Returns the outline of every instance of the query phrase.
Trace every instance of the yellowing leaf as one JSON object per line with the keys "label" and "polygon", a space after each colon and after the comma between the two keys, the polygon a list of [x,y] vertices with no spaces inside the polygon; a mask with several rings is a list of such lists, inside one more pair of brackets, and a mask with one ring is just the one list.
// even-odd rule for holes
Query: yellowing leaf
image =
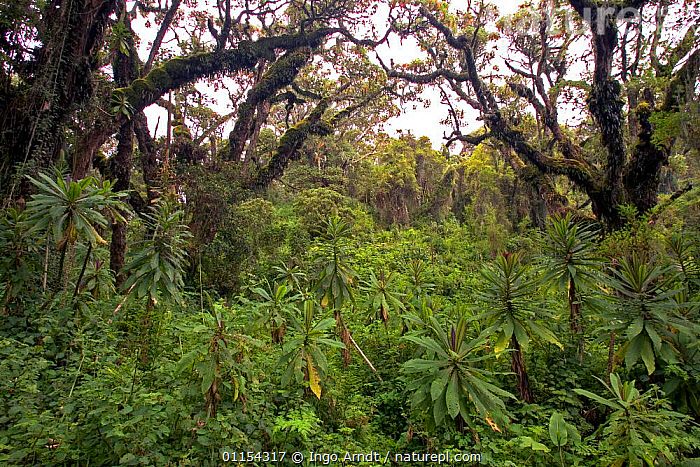
{"label": "yellowing leaf", "polygon": [[487,414],[486,419],[487,422],[493,431],[498,431],[496,432],[502,433],[502,431],[495,422],[491,419],[490,414]]}
{"label": "yellowing leaf", "polygon": [[496,357],[500,357],[501,353],[505,350],[508,345],[508,338],[507,338],[505,333],[501,332],[494,347],[494,352],[496,353]]}
{"label": "yellowing leaf", "polygon": [[311,390],[316,396],[316,397],[320,399],[321,395],[320,379],[316,370],[313,364],[309,355],[306,356],[307,363],[307,367],[309,379],[309,385]]}

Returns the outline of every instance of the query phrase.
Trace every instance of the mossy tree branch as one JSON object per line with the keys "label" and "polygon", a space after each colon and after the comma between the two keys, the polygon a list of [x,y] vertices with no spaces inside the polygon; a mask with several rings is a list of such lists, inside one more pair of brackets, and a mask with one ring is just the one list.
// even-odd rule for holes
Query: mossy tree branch
{"label": "mossy tree branch", "polygon": [[202,78],[223,74],[232,74],[242,71],[251,71],[262,58],[272,62],[276,60],[275,50],[294,50],[304,47],[316,48],[326,36],[337,32],[337,28],[320,28],[307,33],[288,34],[261,38],[256,41],[241,41],[237,48],[200,53],[187,57],[179,57],[173,58],[154,68],[144,77],[133,81],[129,86],[117,89],[112,93],[119,97],[123,95],[135,111],[142,110],[155,102],[162,96],[171,91]]}
{"label": "mossy tree branch", "polygon": [[327,123],[322,121],[323,115],[332,101],[328,98],[323,98],[316,106],[308,117],[286,131],[281,137],[276,150],[267,164],[259,169],[249,184],[249,188],[259,191],[265,188],[276,178],[281,176],[289,162],[294,158],[298,151],[309,136],[314,135],[318,135],[325,136],[331,134],[332,130],[331,126]]}
{"label": "mossy tree branch", "polygon": [[244,150],[246,142],[252,133],[254,113],[260,104],[270,99],[281,89],[292,84],[299,72],[311,57],[311,50],[305,47],[298,50],[290,51],[274,62],[270,66],[257,83],[253,86],[244,102],[239,106],[236,123],[229,136],[230,147],[229,160],[239,161]]}
{"label": "mossy tree branch", "polygon": [[249,188],[258,191],[265,189],[273,180],[281,176],[289,163],[296,155],[309,136],[329,136],[335,127],[358,110],[366,106],[386,89],[381,88],[345,108],[326,120],[322,119],[334,99],[330,97],[326,97],[320,100],[308,117],[286,131],[282,136],[276,149],[269,162],[258,170],[249,183]]}

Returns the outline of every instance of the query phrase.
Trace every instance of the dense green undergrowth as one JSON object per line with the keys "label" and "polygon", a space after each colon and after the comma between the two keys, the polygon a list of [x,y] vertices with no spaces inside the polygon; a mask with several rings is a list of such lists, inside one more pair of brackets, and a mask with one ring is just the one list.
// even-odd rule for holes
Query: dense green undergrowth
{"label": "dense green undergrowth", "polygon": [[[344,201],[329,194],[327,211],[343,214],[328,220],[298,207],[309,199],[274,205],[261,199],[243,203],[230,218],[232,229],[184,259],[188,236],[175,202],[162,201],[150,217],[131,223],[140,238],[132,244],[123,287],[117,291],[104,267],[105,253],[98,232],[79,216],[119,204],[107,187],[89,181],[74,190],[90,194],[90,205],[72,204],[65,219],[58,212],[43,212],[40,198],[24,211],[8,210],[2,218],[2,314],[0,334],[0,464],[11,465],[221,465],[221,452],[280,452],[293,453],[391,453],[479,453],[480,460],[466,465],[520,466],[691,465],[700,455],[700,355],[698,347],[699,274],[697,236],[670,233],[668,224],[630,216],[627,229],[607,237],[569,216],[550,219],[547,232],[523,226],[505,238],[484,236],[482,226],[454,221],[416,223],[412,228],[381,230],[360,204],[333,205]],[[51,188],[70,193],[70,185]],[[327,194],[305,193],[315,199]]]}

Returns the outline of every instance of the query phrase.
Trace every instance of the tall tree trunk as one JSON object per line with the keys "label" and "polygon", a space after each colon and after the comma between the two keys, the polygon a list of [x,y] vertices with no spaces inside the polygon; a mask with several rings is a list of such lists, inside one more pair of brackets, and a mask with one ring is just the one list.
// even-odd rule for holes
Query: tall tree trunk
{"label": "tall tree trunk", "polygon": [[580,363],[583,363],[583,359],[585,346],[585,340],[583,334],[583,318],[581,310],[581,305],[574,282],[570,278],[568,288],[568,300],[570,311],[569,322],[570,328],[578,338],[579,350],[579,359]]}
{"label": "tall tree trunk", "polygon": [[[116,155],[112,161],[111,171],[116,180],[114,187],[114,191],[124,191],[130,189],[131,173],[133,163],[134,137],[134,125],[132,120],[129,120],[121,126],[117,137],[118,143]],[[115,286],[120,287],[125,278],[119,274],[125,263],[125,255],[127,243],[127,223],[117,221],[112,224],[112,240],[110,246],[110,268],[115,274]],[[115,80],[118,85],[125,85],[137,77],[137,63],[135,55],[135,45],[131,35],[127,38],[128,44],[128,53],[117,52],[113,65],[115,76]],[[118,0],[118,8],[121,13],[122,22],[127,30],[131,32],[130,18],[126,11],[126,4],[124,0]]]}
{"label": "tall tree trunk", "polygon": [[157,161],[155,143],[150,135],[145,114],[141,111],[134,116],[134,127],[139,146],[141,167],[146,188],[148,203],[150,206],[159,196],[157,183],[158,177],[158,165]]}
{"label": "tall tree trunk", "polygon": [[[113,162],[112,171],[116,178],[114,189],[117,191],[128,190],[130,186],[130,179],[133,151],[133,123],[127,122],[120,130],[118,137],[118,144],[117,153]],[[125,255],[127,243],[127,227],[126,223],[117,221],[112,224],[112,238],[110,246],[110,269],[115,272],[116,278],[115,284],[118,288],[123,282],[124,278],[118,272],[124,267],[125,261]]]}
{"label": "tall tree trunk", "polygon": [[74,291],[73,298],[77,297],[77,296],[80,291],[80,287],[87,265],[89,261],[90,255],[92,251],[92,244],[90,241],[88,244],[88,249],[85,256],[81,270],[76,283]]}
{"label": "tall tree trunk", "polygon": [[511,339],[511,344],[514,349],[512,353],[511,368],[515,374],[517,379],[517,387],[520,398],[527,403],[533,403],[534,399],[532,393],[529,380],[525,366],[523,352],[521,347],[514,334]]}

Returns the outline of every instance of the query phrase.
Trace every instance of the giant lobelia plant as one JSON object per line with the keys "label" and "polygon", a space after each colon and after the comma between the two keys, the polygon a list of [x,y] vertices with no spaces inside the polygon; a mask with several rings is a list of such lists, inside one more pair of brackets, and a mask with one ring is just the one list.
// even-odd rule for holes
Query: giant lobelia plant
{"label": "giant lobelia plant", "polygon": [[516,376],[519,395],[523,401],[531,404],[534,400],[524,359],[524,354],[531,340],[535,339],[562,346],[545,322],[552,319],[552,315],[538,301],[538,279],[528,277],[528,268],[521,262],[522,254],[504,252],[498,256],[494,264],[485,267],[482,271],[482,275],[486,282],[485,288],[476,294],[482,303],[478,308],[482,313],[475,318],[491,324],[483,333],[496,336],[495,350],[497,354],[506,349],[512,348],[511,359],[511,367]]}
{"label": "giant lobelia plant", "polygon": [[109,211],[113,218],[124,221],[118,211],[126,210],[126,206],[121,200],[127,192],[113,192],[114,181],[104,181],[100,184],[94,177],[88,177],[75,181],[66,177],[57,169],[53,177],[41,172],[36,179],[29,177],[30,181],[39,191],[28,204],[28,218],[29,232],[49,230],[61,255],[59,269],[62,279],[62,288],[65,292],[74,265],[76,244],[80,240],[88,242],[88,250],[82,270],[84,272],[91,250],[98,245],[107,243],[98,232],[98,228],[107,229],[108,219],[104,212]]}
{"label": "giant lobelia plant", "polygon": [[484,334],[472,340],[467,334],[468,319],[462,315],[456,323],[449,323],[444,328],[434,316],[430,318],[429,332],[424,335],[407,335],[403,338],[420,346],[424,352],[422,357],[407,361],[404,365],[404,371],[415,376],[407,386],[407,390],[414,392],[410,402],[414,408],[421,408],[429,411],[428,426],[433,427],[441,425],[448,414],[459,429],[465,422],[470,428],[475,429],[474,418],[469,406],[473,406],[480,417],[488,421],[493,429],[500,431],[498,425],[507,421],[507,411],[502,398],[515,398],[512,394],[495,386],[490,380],[492,374],[479,367],[479,363],[495,355],[484,353],[484,344],[488,336]]}

